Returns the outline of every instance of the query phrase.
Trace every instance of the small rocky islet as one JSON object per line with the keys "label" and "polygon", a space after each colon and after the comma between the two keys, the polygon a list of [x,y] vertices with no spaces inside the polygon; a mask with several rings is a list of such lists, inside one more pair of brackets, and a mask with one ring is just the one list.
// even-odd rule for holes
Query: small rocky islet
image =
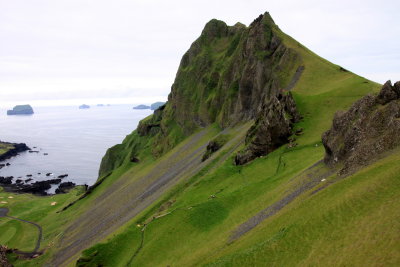
{"label": "small rocky islet", "polygon": [[143,105],[145,104],[138,105],[132,108],[135,109],[145,109],[156,110],[160,107],[166,104],[166,102],[156,102],[149,105]]}
{"label": "small rocky islet", "polygon": [[83,104],[79,106],[79,109],[88,109],[91,107],[89,105]]}
{"label": "small rocky islet", "polygon": [[29,115],[34,114],[33,108],[28,104],[24,105],[17,105],[11,110],[7,110],[7,115]]}

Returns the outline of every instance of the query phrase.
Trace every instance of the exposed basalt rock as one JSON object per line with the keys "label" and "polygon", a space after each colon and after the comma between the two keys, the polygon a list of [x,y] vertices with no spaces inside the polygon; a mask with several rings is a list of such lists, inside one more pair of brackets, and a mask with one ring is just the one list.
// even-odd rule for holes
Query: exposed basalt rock
{"label": "exposed basalt rock", "polygon": [[[169,104],[172,109],[171,114],[176,122],[182,127],[185,133],[192,133],[196,128],[215,122],[219,123],[223,128],[240,121],[255,118],[267,100],[289,84],[290,79],[285,80],[279,79],[284,70],[290,78],[296,71],[300,57],[297,53],[284,45],[274,30],[276,26],[268,13],[260,16],[248,27],[229,27],[223,21],[213,20],[206,25],[199,39],[194,42],[188,52],[184,55],[169,97]],[[232,46],[226,48],[226,53],[221,59],[204,51],[211,50],[218,50],[218,41],[229,40]]]}
{"label": "exposed basalt rock", "polygon": [[[0,176],[0,184],[7,192],[22,193],[30,193],[38,195],[47,195],[47,190],[50,189],[52,184],[59,184],[61,181],[61,179],[53,179],[42,181],[38,181],[31,184],[23,184],[21,179],[20,182],[16,181],[17,183],[12,184],[10,177],[7,177],[3,179]],[[26,180],[27,181],[30,179]]]}
{"label": "exposed basalt rock", "polygon": [[153,136],[157,134],[160,130],[163,111],[165,109],[165,105],[161,105],[158,109],[155,110],[153,115],[147,120],[143,120],[139,122],[139,124],[137,128],[138,133],[142,136],[146,136],[148,135]]}
{"label": "exposed basalt rock", "polygon": [[210,141],[206,148],[206,153],[203,155],[202,160],[203,161],[204,161],[210,157],[214,152],[218,151],[221,147],[222,146],[218,143],[214,141]]}
{"label": "exposed basalt rock", "polygon": [[295,103],[290,92],[286,94],[280,94],[276,97],[273,97],[268,103],[264,105],[255,123],[248,132],[246,136],[246,148],[235,156],[235,164],[240,165],[244,164],[258,157],[263,156],[271,152],[277,148],[289,142],[289,138],[293,133],[293,124],[299,121],[301,117],[297,111]]}
{"label": "exposed basalt rock", "polygon": [[366,165],[379,156],[379,154],[394,148],[400,144],[400,81],[393,86],[390,81],[386,82],[377,96],[368,95],[355,102],[349,110],[345,112],[337,112],[334,117],[331,129],[324,133],[322,137],[322,141],[326,152],[324,160],[327,165],[340,168],[339,174],[348,174],[361,167]]}
{"label": "exposed basalt rock", "polygon": [[59,185],[59,186],[55,191],[56,194],[65,193],[66,193],[71,189],[73,189],[76,185],[75,183],[71,182],[64,182]]}
{"label": "exposed basalt rock", "polygon": [[6,177],[0,176],[0,184],[2,184],[7,185],[12,184],[13,177],[12,176]]}
{"label": "exposed basalt rock", "polygon": [[130,162],[137,163],[141,161],[136,157],[134,156],[131,156],[130,161]]}
{"label": "exposed basalt rock", "polygon": [[11,250],[4,246],[0,245],[0,266],[3,267],[13,267],[13,265],[8,261],[7,254],[11,252]]}

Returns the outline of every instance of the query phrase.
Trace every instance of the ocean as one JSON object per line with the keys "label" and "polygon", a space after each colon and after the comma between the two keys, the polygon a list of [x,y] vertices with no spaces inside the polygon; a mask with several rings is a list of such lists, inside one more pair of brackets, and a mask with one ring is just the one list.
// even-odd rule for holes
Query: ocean
{"label": "ocean", "polygon": [[[6,142],[25,143],[33,150],[40,152],[32,153],[25,152],[2,163],[10,163],[11,165],[0,170],[0,176],[14,176],[14,182],[19,176],[26,180],[28,174],[32,174],[32,182],[51,179],[63,174],[69,174],[63,181],[71,181],[77,184],[85,184],[90,185],[94,184],[98,177],[98,172],[101,160],[108,148],[116,144],[121,143],[123,139],[137,127],[139,121],[152,113],[152,110],[134,110],[131,105],[113,105],[109,106],[93,106],[89,109],[80,109],[76,106],[60,107],[33,107],[35,114],[31,115],[21,115],[7,116],[5,109],[0,109],[0,140]],[[46,173],[53,173],[49,178]],[[51,192],[56,189],[52,188]]]}

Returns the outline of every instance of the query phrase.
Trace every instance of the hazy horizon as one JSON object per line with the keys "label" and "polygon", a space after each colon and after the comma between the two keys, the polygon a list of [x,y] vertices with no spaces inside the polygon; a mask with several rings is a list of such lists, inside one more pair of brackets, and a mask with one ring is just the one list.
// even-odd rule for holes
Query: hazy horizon
{"label": "hazy horizon", "polygon": [[400,21],[396,18],[400,3],[396,1],[339,1],[324,3],[314,0],[307,0],[302,2],[249,0],[245,1],[167,1],[138,1],[116,0],[79,1],[75,0],[0,1],[0,104],[1,108],[10,108],[14,105],[28,103],[33,106],[93,104],[146,104],[158,101],[166,101],[181,58],[209,20],[216,18],[224,21],[229,25],[241,22],[248,25],[260,14],[268,11],[281,29],[314,52],[326,59],[368,79],[381,83],[387,80],[400,80]]}

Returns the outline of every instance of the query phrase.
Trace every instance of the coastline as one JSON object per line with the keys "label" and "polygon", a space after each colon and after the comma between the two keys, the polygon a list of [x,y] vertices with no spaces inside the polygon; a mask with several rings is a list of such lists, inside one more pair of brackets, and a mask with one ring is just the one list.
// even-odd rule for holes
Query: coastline
{"label": "coastline", "polygon": [[24,143],[12,143],[0,141],[0,149],[9,149],[1,154],[0,155],[0,162],[11,158],[18,155],[21,152],[27,151],[31,149]]}

